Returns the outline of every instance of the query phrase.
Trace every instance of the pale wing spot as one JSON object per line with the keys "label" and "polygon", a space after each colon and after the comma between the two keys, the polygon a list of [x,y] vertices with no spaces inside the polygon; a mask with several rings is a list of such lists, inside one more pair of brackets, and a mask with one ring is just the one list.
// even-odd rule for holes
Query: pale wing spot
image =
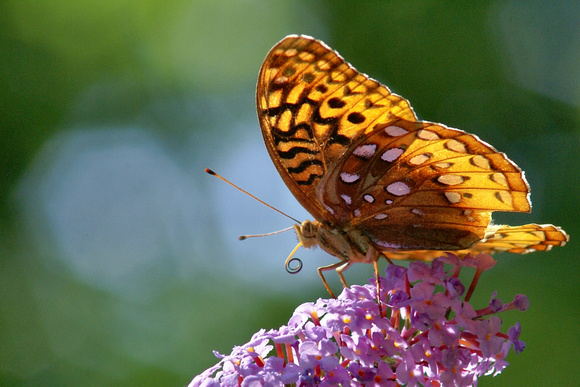
{"label": "pale wing spot", "polygon": [[461,184],[465,181],[465,177],[458,175],[449,174],[445,175],[441,175],[437,180],[439,182],[446,185],[456,185]]}
{"label": "pale wing spot", "polygon": [[488,170],[492,168],[488,159],[480,155],[478,155],[471,158],[471,160],[472,164],[480,168]]}
{"label": "pale wing spot", "polygon": [[363,197],[363,199],[369,203],[374,203],[375,199],[372,195],[368,194],[365,194]]}
{"label": "pale wing spot", "polygon": [[400,127],[394,126],[389,126],[383,130],[390,136],[395,137],[401,136],[406,134],[409,133],[407,130]]}
{"label": "pale wing spot", "polygon": [[392,183],[386,187],[386,191],[396,196],[403,196],[409,194],[411,190],[409,186],[402,182],[394,182],[396,183]]}
{"label": "pale wing spot", "polygon": [[276,49],[274,53],[276,56],[283,55],[285,54],[286,50],[284,49],[278,49],[280,48]]}
{"label": "pale wing spot", "polygon": [[392,249],[401,249],[402,247],[401,245],[388,243],[389,242],[375,240],[374,242],[380,246],[385,248]]}
{"label": "pale wing spot", "polygon": [[440,139],[440,137],[435,133],[431,131],[423,129],[422,129],[417,132],[417,137],[424,140],[430,141]]}
{"label": "pale wing spot", "polygon": [[284,51],[283,50],[284,55],[290,58],[291,57],[295,56],[298,52],[295,48],[291,48]]}
{"label": "pale wing spot", "polygon": [[455,152],[462,153],[467,153],[467,150],[464,144],[454,139],[451,139],[446,142],[445,146],[446,148]]}
{"label": "pale wing spot", "polygon": [[419,165],[427,161],[431,158],[431,156],[426,154],[423,154],[415,156],[409,160],[409,163],[413,165]]}
{"label": "pale wing spot", "polygon": [[332,208],[325,204],[323,204],[326,210],[330,212],[329,213],[333,214],[334,216],[334,210]]}
{"label": "pale wing spot", "polygon": [[376,151],[377,145],[375,144],[366,144],[358,147],[354,149],[353,154],[356,156],[366,159],[368,159],[372,157]]}
{"label": "pale wing spot", "polygon": [[464,216],[466,216],[468,221],[471,222],[475,221],[476,219],[475,217],[471,216],[473,212],[472,210],[464,210],[463,213]]}
{"label": "pale wing spot", "polygon": [[355,217],[359,217],[361,213],[359,209],[355,209],[357,210],[353,210],[355,211],[353,212]]}
{"label": "pale wing spot", "polygon": [[497,199],[511,207],[513,206],[513,203],[511,195],[506,191],[498,191],[494,194]]}
{"label": "pale wing spot", "polygon": [[329,70],[330,70],[331,67],[327,60],[319,60],[316,64],[318,69],[325,72]]}
{"label": "pale wing spot", "polygon": [[452,163],[446,162],[440,162],[435,164],[436,167],[442,169],[446,169],[452,166]]}
{"label": "pale wing spot", "polygon": [[351,174],[344,172],[343,171],[340,175],[340,177],[343,182],[348,184],[353,183],[359,180],[360,179],[360,175],[356,174]]}
{"label": "pale wing spot", "polygon": [[391,162],[395,161],[400,155],[404,153],[404,149],[398,148],[391,148],[386,151],[381,155],[381,159],[384,161]]}
{"label": "pale wing spot", "polygon": [[461,194],[457,192],[445,192],[444,194],[447,199],[451,204],[455,204],[461,202]]}
{"label": "pale wing spot", "polygon": [[352,201],[351,197],[345,194],[342,194],[340,195],[344,202],[348,205],[350,205]]}
{"label": "pale wing spot", "polygon": [[280,85],[286,84],[289,80],[289,78],[284,76],[279,76],[281,77],[277,77],[273,82],[273,84]]}
{"label": "pale wing spot", "polygon": [[315,55],[307,51],[301,51],[298,56],[300,59],[301,60],[305,62],[309,62],[311,63],[315,59]]}
{"label": "pale wing spot", "polygon": [[388,198],[385,202],[385,204],[389,205],[392,204],[393,204],[393,200],[389,199]]}
{"label": "pale wing spot", "polygon": [[[331,83],[343,84],[344,83],[348,80],[348,75],[346,74],[342,71],[337,71],[336,69],[333,71],[329,72],[329,74],[330,80],[327,80]],[[330,68],[332,65],[330,63],[326,62],[324,63]],[[347,85],[344,89],[345,89],[349,88],[348,87]],[[348,95],[345,92],[344,95]]]}
{"label": "pale wing spot", "polygon": [[374,215],[374,219],[379,220],[380,220],[384,219],[388,217],[387,214],[381,213],[382,214],[377,214],[375,217]]}
{"label": "pale wing spot", "polygon": [[490,175],[490,179],[495,182],[506,187],[509,187],[507,180],[507,179],[504,174],[497,172],[499,173],[494,173]]}
{"label": "pale wing spot", "polygon": [[411,210],[412,213],[417,215],[420,216],[424,216],[424,213],[420,210],[416,208],[415,208]]}

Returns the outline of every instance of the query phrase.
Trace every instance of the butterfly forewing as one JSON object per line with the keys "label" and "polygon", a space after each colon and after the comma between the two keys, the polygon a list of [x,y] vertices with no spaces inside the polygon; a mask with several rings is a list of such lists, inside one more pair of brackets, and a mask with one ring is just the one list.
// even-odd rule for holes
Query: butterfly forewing
{"label": "butterfly forewing", "polygon": [[384,125],[398,117],[412,121],[416,118],[407,100],[391,93],[386,87],[358,72],[337,54],[321,42],[300,36],[290,36],[280,42],[270,51],[260,71],[257,88],[257,107],[261,128],[268,151],[276,167],[287,185],[303,206],[319,221],[326,222],[333,220],[333,214],[318,200],[317,189],[329,166],[333,166],[341,158],[353,139],[363,134],[369,128],[368,123],[359,122],[360,111],[372,111],[372,119],[376,125]]}
{"label": "butterfly forewing", "polygon": [[[257,109],[263,136],[269,153],[283,180],[302,205],[327,229],[326,238],[337,235],[336,245],[354,244],[352,251],[364,254],[369,242],[379,251],[396,259],[430,260],[438,256],[437,250],[526,252],[532,250],[547,250],[551,245],[562,244],[568,238],[561,229],[551,226],[489,227],[492,211],[529,212],[531,208],[528,185],[522,171],[507,157],[474,135],[436,123],[418,121],[408,101],[393,93],[386,87],[356,70],[325,44],[307,36],[288,36],[271,49],[262,66],[257,84]],[[326,250],[344,259],[353,259],[327,246]]]}

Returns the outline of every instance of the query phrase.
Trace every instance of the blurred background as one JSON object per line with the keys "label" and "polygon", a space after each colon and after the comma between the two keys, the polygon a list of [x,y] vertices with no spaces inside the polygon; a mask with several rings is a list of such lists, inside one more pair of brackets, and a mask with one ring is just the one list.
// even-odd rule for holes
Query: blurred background
{"label": "blurred background", "polygon": [[[336,260],[318,251],[298,251],[305,267],[297,276],[285,273],[284,261],[297,241],[292,232],[239,242],[237,235],[273,231],[290,226],[292,222],[203,172],[208,166],[295,218],[311,218],[297,203],[281,181],[266,152],[255,113],[255,85],[259,68],[268,50],[287,34],[302,33],[322,39],[358,68],[410,100],[419,117],[472,132],[504,152],[524,170],[532,188],[533,214],[495,214],[499,224],[552,223],[562,226],[573,237],[568,246],[526,256],[498,255],[498,265],[481,279],[473,303],[483,308],[495,290],[506,303],[520,292],[531,298],[530,311],[503,313],[504,329],[519,320],[527,350],[507,357],[511,365],[500,376],[483,378],[479,385],[569,385],[578,380],[579,258],[580,179],[580,3],[552,1],[407,2],[307,1],[288,2],[160,0],[135,1],[7,0],[0,2],[0,386],[135,386],[180,386],[217,361],[211,350],[229,354],[233,346],[245,343],[258,328],[274,328],[286,323],[296,305],[327,296],[315,269]],[[356,265],[345,274],[350,283],[365,283],[372,274],[371,265]],[[335,274],[327,274],[332,287],[341,289]]]}

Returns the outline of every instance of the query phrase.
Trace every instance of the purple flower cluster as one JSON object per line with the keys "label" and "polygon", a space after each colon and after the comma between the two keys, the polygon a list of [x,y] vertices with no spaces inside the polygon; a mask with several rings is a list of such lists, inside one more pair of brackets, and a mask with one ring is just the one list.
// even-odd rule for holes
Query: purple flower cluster
{"label": "purple flower cluster", "polygon": [[[481,273],[494,265],[495,261],[486,253],[461,259],[454,255],[448,254],[430,263],[414,262],[407,268],[395,265],[388,265],[385,277],[380,277],[380,308],[377,302],[376,284],[346,287],[337,299],[322,299],[299,306],[287,325],[275,330],[257,332],[247,344],[234,348],[230,355],[215,354],[221,361],[193,379],[189,386],[331,386],[335,385],[366,386],[428,385],[433,386],[475,386],[480,376],[500,373],[508,364],[505,359],[512,345],[517,354],[526,346],[519,338],[520,330],[519,322],[506,333],[500,332],[501,320],[494,314],[511,309],[527,310],[529,303],[525,296],[517,295],[511,303],[503,304],[494,294],[488,306],[476,311],[468,302]],[[474,279],[467,293],[458,277],[461,267],[476,267]],[[452,269],[446,271],[445,264]]]}

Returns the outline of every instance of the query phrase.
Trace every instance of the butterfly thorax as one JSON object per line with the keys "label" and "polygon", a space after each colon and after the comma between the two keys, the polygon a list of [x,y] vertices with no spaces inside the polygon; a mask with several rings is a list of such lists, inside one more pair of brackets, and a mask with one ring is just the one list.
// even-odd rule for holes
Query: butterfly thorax
{"label": "butterfly thorax", "polygon": [[345,261],[370,263],[378,257],[379,253],[367,254],[372,245],[370,238],[359,230],[351,227],[337,228],[315,221],[306,220],[300,225],[294,225],[295,230],[300,241],[305,248],[310,248],[316,246],[320,246],[324,251]]}

